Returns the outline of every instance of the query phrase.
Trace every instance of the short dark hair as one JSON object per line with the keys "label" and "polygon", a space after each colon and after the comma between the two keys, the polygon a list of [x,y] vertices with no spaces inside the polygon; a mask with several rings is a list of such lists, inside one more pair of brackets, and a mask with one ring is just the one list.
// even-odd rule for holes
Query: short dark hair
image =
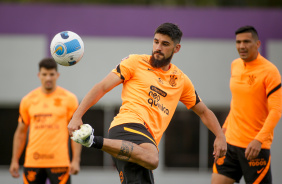
{"label": "short dark hair", "polygon": [[53,58],[46,58],[42,59],[39,63],[39,71],[41,68],[45,68],[49,70],[50,69],[55,69],[57,72],[57,64]]}
{"label": "short dark hair", "polygon": [[174,41],[172,42],[179,43],[180,43],[182,35],[182,31],[180,29],[176,24],[170,23],[164,23],[162,24],[156,29],[154,34],[158,33],[160,34],[167,35]]}
{"label": "short dark hair", "polygon": [[257,40],[259,39],[259,37],[256,29],[252,26],[246,25],[248,26],[245,26],[241,27],[236,30],[235,35],[242,33],[251,33],[253,38]]}

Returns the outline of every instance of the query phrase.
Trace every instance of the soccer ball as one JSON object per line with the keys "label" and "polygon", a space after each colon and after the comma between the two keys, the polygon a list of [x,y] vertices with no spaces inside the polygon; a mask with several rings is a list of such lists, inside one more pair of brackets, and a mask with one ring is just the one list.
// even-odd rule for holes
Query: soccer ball
{"label": "soccer ball", "polygon": [[64,66],[70,66],[74,65],[80,61],[83,56],[84,52],[84,44],[82,40],[79,35],[73,32],[69,31],[64,31],[55,35],[51,42],[50,47],[50,51],[52,56],[57,63]]}

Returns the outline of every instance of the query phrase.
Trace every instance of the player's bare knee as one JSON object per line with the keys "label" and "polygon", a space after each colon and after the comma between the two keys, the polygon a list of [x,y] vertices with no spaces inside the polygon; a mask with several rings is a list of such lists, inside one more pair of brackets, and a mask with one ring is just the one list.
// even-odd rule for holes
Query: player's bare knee
{"label": "player's bare knee", "polygon": [[158,155],[155,155],[154,154],[150,155],[147,159],[147,161],[148,169],[153,170],[157,168],[159,163],[159,159]]}
{"label": "player's bare knee", "polygon": [[159,157],[158,156],[154,158],[153,158],[152,162],[152,166],[151,170],[153,170],[157,168],[159,164]]}

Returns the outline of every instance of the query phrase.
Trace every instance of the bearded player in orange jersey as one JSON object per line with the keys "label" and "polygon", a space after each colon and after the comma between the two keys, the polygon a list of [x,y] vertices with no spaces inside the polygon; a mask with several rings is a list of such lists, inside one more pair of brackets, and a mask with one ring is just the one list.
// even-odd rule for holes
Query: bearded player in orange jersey
{"label": "bearded player in orange jersey", "polygon": [[41,82],[41,86],[28,93],[22,100],[20,104],[18,126],[14,135],[12,160],[10,167],[10,172],[13,177],[17,178],[20,176],[19,171],[19,159],[25,146],[27,132],[29,127],[29,133],[28,142],[25,155],[24,170],[23,178],[24,184],[45,184],[46,179],[48,178],[52,184],[70,184],[70,174],[77,174],[80,169],[80,163],[81,145],[71,140],[72,154],[72,161],[70,164],[69,150],[68,145],[69,139],[67,125],[78,105],[78,100],[74,94],[62,88],[56,84],[59,74],[57,70],[57,64],[52,58],[47,58],[40,61],[38,77]]}
{"label": "bearded player in orange jersey", "polygon": [[281,116],[282,108],[282,99],[281,76],[276,66],[259,54],[258,50],[261,43],[258,38],[258,34],[255,28],[251,26],[245,26],[240,28],[235,32],[236,36],[236,47],[240,57],[232,62],[231,67],[231,73],[230,86],[232,97],[229,114],[223,126],[228,144],[228,150],[226,156],[215,162],[213,169],[212,184],[232,184],[239,181],[243,175],[246,183],[255,183],[272,184],[271,167],[271,157],[270,150],[273,138],[274,129]]}
{"label": "bearded player in orange jersey", "polygon": [[[225,155],[227,147],[224,134],[215,115],[206,107],[197,94],[191,81],[181,70],[171,63],[172,56],[179,51],[181,47],[180,42],[182,36],[182,32],[177,25],[170,23],[164,23],[156,29],[153,40],[153,50],[152,55],[130,55],[126,58],[104,79],[93,87],[80,104],[68,126],[72,139],[88,147],[93,147],[111,154],[119,173],[121,183],[124,184],[153,184],[154,180],[152,171],[158,167],[159,159],[158,145],[162,136],[169,124],[177,106],[179,101],[185,104],[188,109],[192,109],[202,120],[205,125],[215,134],[214,151],[215,160]],[[92,106],[97,103],[99,99],[109,91],[123,82],[122,99],[123,102],[119,113],[112,122],[109,131],[109,138],[104,138],[93,134],[94,130],[89,126],[81,126],[83,123],[81,119],[84,113]]]}

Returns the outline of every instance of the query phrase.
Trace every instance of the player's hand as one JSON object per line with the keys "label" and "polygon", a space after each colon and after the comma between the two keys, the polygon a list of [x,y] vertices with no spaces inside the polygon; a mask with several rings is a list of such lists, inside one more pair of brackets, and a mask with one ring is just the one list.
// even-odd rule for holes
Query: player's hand
{"label": "player's hand", "polygon": [[78,174],[80,170],[80,166],[79,162],[72,161],[70,167],[70,174],[74,175]]}
{"label": "player's hand", "polygon": [[83,123],[81,119],[78,119],[72,118],[68,125],[68,129],[70,137],[72,137],[72,132],[76,130],[80,129],[80,127]]}
{"label": "player's hand", "polygon": [[19,173],[19,164],[15,162],[12,162],[10,166],[9,171],[12,177],[17,178],[19,178],[20,174]]}
{"label": "player's hand", "polygon": [[220,158],[226,155],[227,149],[227,145],[226,140],[224,135],[222,134],[221,136],[217,136],[214,142],[214,149],[213,156],[214,154],[215,163],[218,159],[219,158]]}
{"label": "player's hand", "polygon": [[251,160],[257,157],[261,149],[261,145],[262,143],[257,140],[254,139],[254,140],[250,142],[245,151],[245,156],[247,160]]}

